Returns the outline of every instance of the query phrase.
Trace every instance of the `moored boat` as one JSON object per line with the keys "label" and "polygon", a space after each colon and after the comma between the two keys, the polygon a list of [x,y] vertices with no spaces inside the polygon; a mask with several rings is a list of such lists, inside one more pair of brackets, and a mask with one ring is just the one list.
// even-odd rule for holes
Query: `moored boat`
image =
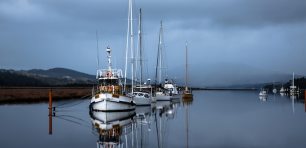
{"label": "moored boat", "polygon": [[[158,46],[157,59],[155,79],[155,93],[154,100],[159,101],[169,101],[172,99],[179,99],[177,88],[175,84],[167,78],[166,68],[164,64],[165,64],[163,60],[164,56],[163,54],[164,50],[163,33],[163,28],[162,21],[160,22],[159,41]],[[162,81],[162,80],[165,80],[163,84]],[[158,87],[157,85],[158,83]]]}
{"label": "moored boat", "polygon": [[183,93],[182,98],[186,100],[191,100],[193,99],[193,95],[191,91],[188,87],[188,82],[187,84],[188,80],[188,54],[187,49],[188,51],[187,43],[186,41],[186,46],[185,50],[186,58],[185,65],[186,63],[185,68],[185,89]]}
{"label": "moored boat", "polygon": [[283,86],[282,86],[279,92],[281,93],[285,93],[286,91]]}
{"label": "moored boat", "polygon": [[299,89],[298,89],[296,85],[295,87],[295,77],[293,76],[295,76],[293,72],[292,86],[291,84],[290,89],[290,94],[291,98],[296,98],[293,96],[297,96],[299,93]]}
{"label": "moored boat", "polygon": [[108,54],[108,69],[101,69],[97,70],[97,74],[96,77],[98,81],[98,84],[93,93],[90,105],[90,109],[96,111],[125,111],[134,110],[135,108],[135,104],[131,97],[126,96],[122,93],[123,91],[122,90],[123,86],[121,82],[122,74],[122,70],[120,69],[112,69],[111,64],[111,50],[109,47],[105,50]]}
{"label": "moored boat", "polygon": [[139,12],[139,16],[138,43],[138,47],[136,53],[136,57],[133,59],[140,59],[134,61],[133,64],[135,63],[136,67],[136,73],[135,71],[136,76],[135,76],[139,81],[140,82],[136,81],[136,86],[132,86],[132,92],[128,95],[131,95],[132,96],[135,103],[135,104],[140,106],[147,105],[147,106],[151,105],[152,99],[152,88],[150,83],[150,79],[147,80],[147,82],[143,83],[144,81],[144,75],[143,73],[144,65],[143,61],[144,62],[143,58],[144,54],[142,43],[142,12],[140,8]]}
{"label": "moored boat", "polygon": [[172,81],[174,80],[170,80],[166,79],[165,82],[164,86],[162,87],[165,89],[165,93],[170,96],[171,99],[179,99],[180,97],[179,98],[179,94],[176,84]]}
{"label": "moored boat", "polygon": [[142,91],[134,91],[133,94],[129,94],[133,97],[133,99],[136,105],[151,105],[152,100],[151,96],[152,96],[150,92],[146,92],[145,90],[140,90]]}
{"label": "moored boat", "polygon": [[266,90],[264,89],[263,89],[259,92],[259,96],[267,96],[268,94]]}

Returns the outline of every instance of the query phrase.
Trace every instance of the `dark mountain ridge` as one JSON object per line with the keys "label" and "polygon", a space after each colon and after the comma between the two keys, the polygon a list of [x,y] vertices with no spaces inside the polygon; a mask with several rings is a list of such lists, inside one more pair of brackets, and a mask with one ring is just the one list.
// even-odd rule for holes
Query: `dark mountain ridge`
{"label": "dark mountain ridge", "polygon": [[73,70],[64,68],[51,68],[53,69],[44,70],[40,69],[24,70],[11,70],[1,69],[0,72],[0,86],[83,86],[92,85],[96,83],[95,77],[96,76],[87,74]]}

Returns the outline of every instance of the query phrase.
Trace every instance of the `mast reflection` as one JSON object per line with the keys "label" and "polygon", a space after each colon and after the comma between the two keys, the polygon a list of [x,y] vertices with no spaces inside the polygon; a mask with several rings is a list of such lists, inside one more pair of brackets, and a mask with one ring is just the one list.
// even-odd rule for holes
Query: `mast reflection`
{"label": "mast reflection", "polygon": [[189,107],[192,103],[193,101],[192,97],[191,99],[189,98],[185,99],[187,98],[183,99],[185,98],[181,99],[183,100],[183,105],[185,108],[185,113],[186,129],[186,147],[188,148],[189,146]]}

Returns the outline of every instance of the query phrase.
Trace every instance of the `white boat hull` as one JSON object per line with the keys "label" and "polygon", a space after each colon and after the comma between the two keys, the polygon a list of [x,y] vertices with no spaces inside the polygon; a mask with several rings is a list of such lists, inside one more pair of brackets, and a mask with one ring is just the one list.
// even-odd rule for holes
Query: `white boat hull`
{"label": "white boat hull", "polygon": [[126,111],[135,110],[135,104],[132,100],[132,99],[126,96],[117,96],[115,97],[111,94],[106,93],[102,94],[98,94],[100,95],[97,97],[93,96],[91,101],[90,108],[90,109],[94,111],[111,112],[117,112]]}
{"label": "white boat hull", "polygon": [[136,105],[142,106],[147,105],[151,105],[152,99],[151,98],[139,97],[135,96],[133,99]]}

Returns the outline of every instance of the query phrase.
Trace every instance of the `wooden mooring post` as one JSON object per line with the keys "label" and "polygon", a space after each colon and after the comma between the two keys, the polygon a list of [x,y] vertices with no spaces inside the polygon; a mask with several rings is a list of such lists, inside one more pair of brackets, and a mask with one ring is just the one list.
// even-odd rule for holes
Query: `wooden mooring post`
{"label": "wooden mooring post", "polygon": [[49,105],[48,110],[49,108],[49,116],[48,114],[49,118],[49,135],[52,135],[52,118],[53,114],[52,111],[53,113],[52,102],[52,89],[49,89]]}

